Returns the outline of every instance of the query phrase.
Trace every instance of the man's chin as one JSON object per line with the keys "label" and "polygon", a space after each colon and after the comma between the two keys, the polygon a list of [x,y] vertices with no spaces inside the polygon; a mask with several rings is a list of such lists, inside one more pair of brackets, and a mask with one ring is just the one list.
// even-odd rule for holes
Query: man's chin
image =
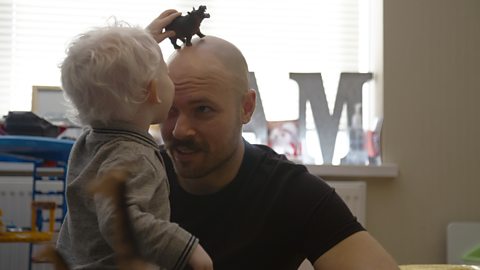
{"label": "man's chin", "polygon": [[193,157],[184,155],[180,155],[174,154],[172,159],[173,161],[176,173],[182,177],[189,178],[195,177],[198,173],[200,168],[199,167],[199,163],[200,165],[202,164],[198,162],[193,159]]}
{"label": "man's chin", "polygon": [[189,167],[175,166],[175,171],[178,176],[182,178],[189,179],[193,179],[201,177],[201,174],[199,170],[195,168],[191,167]]}

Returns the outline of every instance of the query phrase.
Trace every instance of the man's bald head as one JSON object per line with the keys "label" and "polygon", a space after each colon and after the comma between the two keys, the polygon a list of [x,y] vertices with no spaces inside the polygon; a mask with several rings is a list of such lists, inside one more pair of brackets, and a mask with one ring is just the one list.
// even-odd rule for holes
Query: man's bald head
{"label": "man's bald head", "polygon": [[168,64],[171,76],[174,83],[180,83],[185,78],[189,76],[209,76],[211,73],[224,77],[233,84],[235,89],[241,93],[245,92],[249,89],[248,78],[248,67],[245,58],[237,47],[231,43],[218,37],[210,36],[203,37],[192,40],[192,46],[185,46],[173,53],[168,60]]}

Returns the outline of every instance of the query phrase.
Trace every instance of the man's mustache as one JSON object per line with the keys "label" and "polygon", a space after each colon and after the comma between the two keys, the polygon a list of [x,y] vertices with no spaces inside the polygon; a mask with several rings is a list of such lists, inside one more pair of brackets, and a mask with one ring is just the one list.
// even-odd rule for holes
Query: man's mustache
{"label": "man's mustache", "polygon": [[165,143],[167,149],[184,148],[194,151],[202,150],[203,149],[200,144],[197,143],[193,140],[189,139],[183,140],[173,139],[170,141]]}

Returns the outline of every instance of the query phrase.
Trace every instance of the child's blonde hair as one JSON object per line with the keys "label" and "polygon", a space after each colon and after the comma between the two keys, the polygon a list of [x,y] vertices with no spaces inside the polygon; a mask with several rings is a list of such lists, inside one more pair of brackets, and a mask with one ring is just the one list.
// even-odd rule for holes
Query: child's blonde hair
{"label": "child's blonde hair", "polygon": [[158,75],[161,62],[163,58],[160,48],[157,43],[147,31],[138,27],[134,27],[116,22],[114,25],[94,29],[82,34],[71,43],[67,51],[67,56],[61,65],[61,78],[62,86],[67,98],[75,107],[78,120],[83,124],[91,125],[95,121],[107,123],[111,120],[130,120],[140,106],[148,97],[147,85]]}

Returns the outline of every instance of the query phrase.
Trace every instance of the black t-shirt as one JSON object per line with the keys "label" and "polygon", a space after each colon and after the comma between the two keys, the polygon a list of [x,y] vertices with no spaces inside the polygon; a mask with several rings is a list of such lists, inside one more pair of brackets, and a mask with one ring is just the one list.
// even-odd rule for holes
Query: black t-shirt
{"label": "black t-shirt", "polygon": [[364,229],[357,221],[345,204],[332,188],[322,180],[310,174],[304,166],[292,163],[265,146],[245,143],[245,154],[238,174],[230,184],[215,194],[198,196],[187,193],[178,185],[171,161],[165,152],[162,151],[170,183],[171,220],[199,238],[201,244],[213,260],[215,269],[296,269],[306,257],[313,262],[325,252],[350,235]]}

